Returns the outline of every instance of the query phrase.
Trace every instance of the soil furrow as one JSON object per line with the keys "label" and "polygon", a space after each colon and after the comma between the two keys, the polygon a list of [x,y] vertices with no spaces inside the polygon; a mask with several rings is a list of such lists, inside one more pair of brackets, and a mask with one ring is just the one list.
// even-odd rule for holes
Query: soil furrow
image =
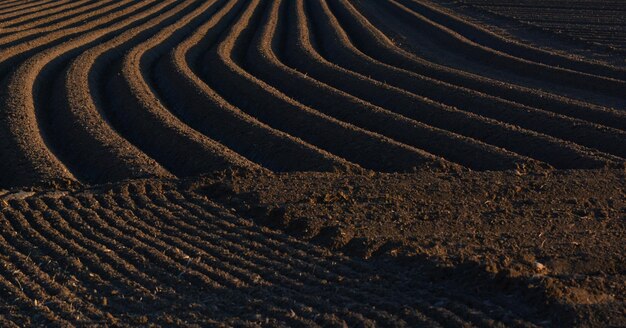
{"label": "soil furrow", "polygon": [[[413,23],[409,20],[395,19],[397,13],[371,3],[358,3],[359,10],[371,20],[375,21],[376,26],[394,39],[398,47],[415,54],[431,62],[454,69],[485,77],[503,83],[518,85],[525,88],[538,89],[562,97],[573,99],[585,103],[591,103],[611,108],[624,108],[623,98],[618,96],[607,96],[590,89],[577,88],[557,81],[550,82],[540,77],[534,77],[527,75],[519,74],[504,67],[492,65],[488,59],[478,59],[471,56],[465,56],[462,52],[458,52],[435,39],[424,30],[415,28]],[[388,20],[392,17],[396,20]]]}
{"label": "soil furrow", "polygon": [[44,1],[28,0],[15,0],[13,1],[3,1],[0,5],[0,13],[5,13],[21,6],[35,5],[39,2],[40,3]]}
{"label": "soil furrow", "polygon": [[325,55],[335,62],[352,70],[356,70],[362,74],[370,74],[379,80],[404,89],[476,114],[519,126],[562,139],[575,142],[585,147],[594,148],[607,153],[625,158],[626,154],[626,147],[618,141],[626,139],[626,132],[590,124],[584,121],[573,119],[541,110],[498,99],[466,89],[440,83],[406,71],[378,62],[362,53],[352,45],[327,5],[311,6],[319,9],[313,12],[319,12],[315,19],[320,23],[321,35],[335,37],[322,39]]}
{"label": "soil furrow", "polygon": [[69,0],[45,0],[43,1],[39,1],[27,3],[22,3],[18,6],[12,7],[5,11],[0,12],[0,19],[6,19],[12,17],[21,15],[26,14],[33,11],[40,10],[50,7],[62,2],[66,2]]}
{"label": "soil furrow", "polygon": [[[202,234],[196,234],[198,226],[193,225],[189,226],[181,220],[160,220],[173,227],[160,226],[161,231],[167,232],[168,237],[162,237],[168,239],[178,235],[177,231],[184,232],[185,239],[192,245],[196,245],[204,251],[220,256],[223,263],[229,270],[233,270],[229,265],[235,265],[240,268],[247,268],[251,275],[248,279],[250,284],[259,283],[265,279],[277,285],[300,286],[299,280],[302,275],[288,275],[293,278],[288,278],[281,272],[276,272],[274,268],[286,265],[281,261],[268,261],[262,254],[251,254],[250,249],[256,252],[266,247],[258,243],[249,244],[235,237],[224,239],[227,235],[215,235],[210,232],[218,228],[211,226],[216,223],[223,225],[222,220],[213,220],[211,225],[201,224],[206,232]],[[155,217],[166,217],[179,216],[186,217],[189,221],[191,213],[178,211],[172,212],[163,212],[164,207],[160,208],[153,205],[151,199],[141,197],[137,192],[144,194],[145,190],[134,190],[128,195],[136,195],[140,198],[137,202],[128,197],[121,200],[124,207],[145,208],[148,212],[157,211],[151,215]],[[221,254],[220,248],[229,248],[227,254],[242,254],[235,257],[224,258]],[[295,291],[285,290],[279,294],[293,294]],[[309,302],[307,298],[297,298],[298,301]],[[336,309],[328,308],[329,313],[334,313]],[[195,216],[193,220],[202,220]],[[315,299],[316,303],[323,300]],[[264,252],[264,254],[271,254],[271,252]],[[262,276],[263,280],[257,281]],[[349,302],[355,302],[352,298]],[[309,307],[314,304],[305,305]],[[199,236],[194,238],[191,236]],[[213,245],[220,245],[219,247]]]}
{"label": "soil furrow", "polygon": [[41,304],[41,306],[45,312],[49,312],[55,316],[54,320],[72,320],[71,315],[67,310],[67,307],[57,299],[52,297],[39,285],[15,266],[10,259],[0,255],[0,276],[11,277],[15,285],[19,286],[22,292],[37,305]]}
{"label": "soil furrow", "polygon": [[321,83],[283,64],[278,57],[281,29],[287,28],[279,25],[287,22],[278,21],[279,12],[286,12],[285,4],[274,4],[271,12],[252,42],[246,60],[246,68],[265,81],[301,103],[340,120],[386,136],[398,141],[424,150],[453,162],[478,170],[490,170],[513,169],[525,163],[526,159],[479,142],[424,125],[391,112],[362,101],[345,93]]}
{"label": "soil furrow", "polygon": [[[64,92],[57,93],[60,110],[49,119],[58,124],[50,126],[59,129],[54,135],[66,135],[55,143],[62,151],[67,161],[72,163],[75,170],[81,172],[82,178],[92,182],[100,182],[118,180],[134,176],[145,176],[151,174],[167,176],[166,171],[155,161],[133,146],[109,127],[107,113],[99,108],[99,103],[102,99],[97,92],[93,92],[93,88],[88,81],[97,81],[103,83],[104,79],[98,77],[98,67],[110,64],[106,57],[100,60],[99,56],[104,52],[115,47],[125,40],[132,37],[147,27],[148,31],[143,31],[144,35],[155,29],[166,25],[169,18],[170,22],[182,15],[178,12],[189,6],[190,2],[173,7],[171,1],[169,7],[176,8],[167,14],[155,17],[143,25],[138,25],[133,28],[129,28],[123,33],[107,42],[99,42],[96,47],[89,49],[73,60],[65,74],[65,83]],[[67,141],[76,135],[83,135],[81,142],[89,148],[92,156],[83,156],[68,145]],[[216,161],[215,157],[210,157],[192,163],[205,163],[209,165]],[[183,167],[186,161],[181,161],[179,156],[176,160],[180,161]],[[161,3],[161,9],[169,3]],[[139,124],[135,126],[143,126],[148,129],[147,125]],[[101,115],[105,115],[104,122]]]}
{"label": "soil furrow", "polygon": [[[111,103],[116,110],[107,117],[111,118],[115,117],[114,124],[128,139],[158,161],[171,172],[179,176],[190,176],[228,168],[241,168],[258,169],[259,167],[220,144],[204,136],[181,122],[163,106],[146,81],[154,65],[154,58],[145,53],[158,45],[170,48],[176,45],[168,39],[174,34],[187,35],[191,29],[216,13],[217,1],[203,4],[191,13],[162,29],[148,40],[133,47],[124,57],[122,64],[122,74],[113,78],[108,89],[117,97],[110,97],[117,100]],[[102,44],[100,49],[120,48],[119,44]],[[190,153],[194,154],[193,160],[187,157]],[[152,134],[152,138],[146,138],[146,134]],[[119,51],[128,47],[123,45]]]}
{"label": "soil furrow", "polygon": [[[223,9],[205,24],[198,28],[192,35],[177,46],[167,56],[163,56],[155,69],[158,73],[156,80],[153,84],[162,90],[159,94],[173,112],[190,126],[242,155],[252,161],[274,171],[329,171],[352,166],[339,158],[305,143],[258,121],[230,104],[199,78],[198,73],[193,70],[199,60],[200,48],[209,49],[219,36],[222,31],[243,7],[243,3],[232,1],[227,3]],[[294,161],[294,157],[301,160]],[[166,81],[172,81],[163,85]]]}
{"label": "soil furrow", "polygon": [[[188,6],[188,2],[175,5],[173,2],[166,1],[142,14],[143,18],[134,18],[130,27],[131,20],[121,22],[112,26],[101,34],[85,35],[84,41],[77,43],[77,47],[82,47],[80,53],[69,51],[64,54],[66,70],[60,71],[54,87],[56,91],[48,95],[56,106],[46,111],[39,110],[43,114],[42,125],[52,147],[81,179],[90,182],[102,182],[120,180],[132,177],[154,176],[169,177],[170,173],[158,163],[124,139],[110,126],[106,114],[98,107],[99,95],[90,84],[91,79],[102,80],[91,69],[97,62],[99,52],[105,50],[109,42],[121,39],[146,25],[155,25],[175,15]],[[113,35],[111,41],[102,42],[101,38],[122,28],[128,29],[119,35]]]}
{"label": "soil furrow", "polygon": [[[98,198],[84,199],[80,203],[87,202],[103,207],[97,210],[100,217],[105,219],[110,226],[119,231],[122,235],[126,234],[133,237],[127,237],[129,245],[137,249],[137,244],[141,245],[140,249],[150,260],[165,266],[171,274],[178,273],[173,277],[168,276],[166,280],[173,284],[181,283],[185,275],[197,276],[203,274],[215,281],[206,285],[216,288],[243,286],[247,278],[244,270],[235,269],[230,273],[224,271],[221,267],[221,260],[215,258],[209,254],[200,252],[197,247],[184,242],[179,238],[164,235],[160,229],[161,223],[156,227],[149,225],[162,219],[149,211],[129,210],[118,206],[112,198],[108,197]],[[141,215],[145,219],[139,220],[133,219],[135,214]],[[198,261],[198,255],[202,255],[202,262]],[[193,255],[195,259],[188,255]]]}
{"label": "soil furrow", "polygon": [[[520,6],[510,3],[499,4],[465,1],[460,2],[469,7],[471,17],[476,13],[498,18],[498,23],[506,28],[512,25],[521,26],[526,29],[540,30],[545,34],[572,42],[577,46],[590,47],[597,53],[605,52],[623,56],[623,47],[619,44],[606,43],[602,39],[603,35],[624,34],[624,22],[622,13],[626,10],[622,3],[606,6],[601,2],[596,3],[590,2],[570,7],[559,5],[544,6],[542,2],[530,2]],[[609,60],[608,64],[620,66],[624,70],[623,65],[617,61]],[[484,19],[478,19],[477,24],[481,25]],[[491,29],[490,25],[484,28]],[[468,14],[465,10],[462,14]],[[550,50],[550,45],[546,49]],[[583,35],[582,39],[579,34]]]}
{"label": "soil furrow", "polygon": [[[35,38],[37,34],[49,33],[55,30],[78,23],[87,23],[87,18],[97,16],[102,8],[110,7],[114,0],[96,2],[71,10],[64,11],[46,18],[36,20],[27,24],[22,24],[13,28],[3,28],[0,32],[0,42],[5,46],[9,46],[18,39],[24,41]],[[120,1],[119,5],[124,5],[124,2]],[[128,5],[131,3],[127,1]]]}
{"label": "soil furrow", "polygon": [[[245,40],[250,38],[253,30],[250,26],[256,26],[260,15],[260,6],[253,2],[217,49],[213,49],[206,55],[207,67],[212,73],[207,77],[211,85],[222,93],[229,101],[250,114],[270,125],[366,168],[382,171],[407,171],[423,165],[448,165],[428,153],[399,144],[381,136],[338,121],[304,106],[294,101],[241,68],[237,62],[242,53],[241,45]],[[337,140],[345,141],[339,144]],[[324,130],[323,134],[317,133]]]}
{"label": "soil furrow", "polygon": [[[198,198],[198,195],[185,193],[184,196],[176,192],[170,192],[159,189],[155,184],[146,184],[148,191],[146,194],[153,200],[145,203],[151,203],[170,208],[182,207],[191,214],[181,214],[191,219],[195,217],[199,218],[205,207],[206,207],[207,199]],[[253,225],[246,225],[244,229],[232,229],[236,227],[232,225],[220,226],[221,227],[217,230],[226,231],[232,231],[238,236],[244,235],[247,237],[243,240],[258,242],[273,247],[280,247],[279,242],[285,238],[281,235],[273,235],[269,239],[266,232]],[[279,261],[283,258],[296,259],[299,265],[303,265],[300,271],[307,272],[312,272],[316,279],[324,279],[333,280],[337,277],[333,275],[327,275],[325,270],[317,271],[313,268],[306,266],[306,258],[311,257],[312,253],[303,249],[299,250],[295,252],[289,249],[281,249],[285,254],[281,258],[280,254],[265,253],[268,257]],[[361,272],[366,269],[358,265],[339,268],[329,262],[327,265],[333,266],[335,272],[341,272],[341,274],[349,275],[355,272]],[[206,229],[202,227],[202,219],[198,219],[196,227],[191,229],[190,233],[208,230],[212,233],[216,229]],[[131,195],[143,195],[145,192],[141,189],[134,189]],[[255,246],[251,246],[260,251],[264,249],[263,247]],[[323,258],[323,254],[314,254],[318,258]],[[494,309],[488,309],[487,313],[492,313]],[[217,214],[221,216],[227,216],[227,213]],[[375,296],[362,296],[365,297],[377,297]],[[222,225],[222,221],[216,223]],[[440,297],[445,296],[440,293]]]}
{"label": "soil furrow", "polygon": [[[117,231],[113,231],[99,222],[94,225],[94,222],[97,218],[90,214],[83,216],[77,212],[67,207],[64,203],[71,201],[66,199],[61,200],[57,200],[48,201],[50,207],[59,208],[54,212],[58,212],[65,220],[68,224],[74,235],[85,236],[82,238],[75,238],[89,241],[88,243],[100,249],[104,249],[106,253],[113,253],[115,257],[119,257],[120,261],[125,261],[124,267],[131,271],[131,277],[145,286],[149,286],[151,290],[156,290],[157,286],[156,281],[168,281],[173,275],[168,272],[146,270],[139,264],[147,262],[147,260],[134,251],[135,247],[140,247],[140,243],[133,239],[131,243],[123,246],[118,243],[120,236]],[[210,285],[210,279],[201,281]]]}
{"label": "soil furrow", "polygon": [[[202,212],[200,205],[195,205],[188,200],[183,201],[184,198],[172,199],[176,195],[171,193],[170,198],[164,198],[160,201],[154,198],[150,201],[144,203],[149,204],[153,203],[172,208],[172,203],[177,207],[185,208],[185,216],[189,218],[196,218],[196,220],[201,220],[197,215]],[[256,242],[249,246],[260,251],[268,248],[262,246],[256,243],[268,244],[268,246],[276,243],[277,240],[264,238],[260,238],[259,234],[247,230],[231,230],[237,226],[231,225],[221,226],[219,230],[226,231],[230,231],[235,234],[229,238],[227,234],[221,237],[236,243],[241,243],[241,241],[237,242],[237,236],[244,234],[249,236],[245,240],[253,240]],[[293,259],[296,254],[293,250],[285,249],[284,251],[286,256],[281,257],[280,255],[269,252],[261,252],[268,257],[270,267],[275,266],[286,258]],[[197,231],[207,231],[208,233],[215,230],[203,228],[201,224],[188,223],[194,224],[187,233],[193,234]],[[334,280],[338,277],[335,275],[327,275],[321,274],[326,271],[319,272],[321,275],[316,275],[314,270],[313,278],[308,279],[323,279]],[[380,297],[382,295],[364,295],[352,294],[348,291],[344,291],[347,295],[351,295],[356,299],[363,297],[374,298]],[[297,266],[304,265],[301,269],[302,272],[310,272],[311,268],[303,261],[297,261]],[[140,189],[130,195],[136,195],[140,198],[145,192]],[[164,193],[157,191],[152,197],[159,197]],[[384,304],[380,304],[376,307],[382,308],[386,308]],[[148,192],[147,195],[150,196],[152,192]],[[301,259],[305,260],[306,256]],[[350,272],[358,272],[356,271],[347,271]],[[167,192],[165,195],[169,195]]]}
{"label": "soil furrow", "polygon": [[72,1],[68,0],[64,0],[60,1],[56,1],[45,5],[40,5],[36,7],[5,14],[0,14],[0,28],[11,27],[18,24],[26,18],[26,23],[30,19],[35,18],[40,15],[44,17],[47,13],[56,11],[60,8],[64,8],[64,7],[72,4]]}
{"label": "soil furrow", "polygon": [[[81,37],[86,34],[105,29],[133,15],[150,8],[156,6],[158,2],[149,0],[138,2],[131,0],[124,0],[104,8],[95,11],[91,14],[104,15],[93,21],[88,20],[83,24],[68,27],[53,31],[45,35],[30,39],[27,42],[14,44],[6,48],[0,49],[0,61],[3,65],[0,68],[4,74],[8,68],[19,64],[19,61],[24,61],[40,52],[48,50],[65,42],[73,37]],[[93,18],[93,16],[88,17]]]}
{"label": "soil furrow", "polygon": [[[160,222],[158,230],[142,222],[137,221],[132,224],[140,231],[152,234],[159,236],[158,242],[168,245],[173,245],[174,249],[184,251],[194,255],[197,259],[189,263],[194,264],[195,261],[215,266],[212,269],[219,275],[215,278],[229,288],[239,288],[268,284],[253,270],[257,267],[253,264],[249,267],[242,263],[243,259],[234,254],[247,253],[251,251],[241,249],[237,252],[224,252],[224,247],[218,240],[208,239],[213,241],[207,249],[207,239],[200,240],[180,235],[180,231],[176,228],[173,230],[168,230],[164,223],[171,221],[178,216],[162,210],[156,212],[138,207],[127,198],[123,198],[117,202],[121,202],[123,208],[132,208],[131,212],[135,213],[130,218],[140,215],[150,221],[156,222]],[[184,269],[179,276],[183,279],[188,279],[187,277],[190,273],[189,269]],[[117,205],[112,205],[115,201],[103,199],[103,201],[114,208],[122,209]],[[250,268],[252,272],[246,269]],[[266,310],[273,311],[266,308]]]}
{"label": "soil furrow", "polygon": [[626,131],[626,114],[620,111],[591,104],[563,97],[537,89],[533,89],[509,83],[490,79],[482,76],[447,67],[431,62],[403,49],[369,21],[354,6],[360,6],[360,2],[351,3],[341,0],[339,5],[333,1],[335,11],[340,22],[354,44],[360,50],[378,60],[393,66],[401,68],[441,81],[471,89],[487,94],[506,99],[525,105],[538,108],[620,129]]}
{"label": "soil furrow", "polygon": [[626,71],[612,66],[589,62],[579,59],[578,60],[570,58],[548,51],[536,48],[513,41],[505,39],[475,24],[473,24],[440,9],[431,3],[411,0],[397,0],[401,3],[413,11],[460,34],[473,41],[490,48],[517,57],[526,59],[551,66],[567,68],[578,71],[622,80],[626,80]]}
{"label": "soil furrow", "polygon": [[[216,228],[206,227],[202,224],[198,225],[191,222],[187,222],[182,226],[180,221],[175,221],[176,226],[190,236],[195,235],[199,232],[204,232],[199,234],[199,239],[195,240],[194,244],[200,244],[205,240],[222,240],[222,243],[232,249],[233,252],[239,254],[247,254],[245,247],[256,250],[259,254],[255,257],[251,259],[251,269],[261,272],[271,282],[275,279],[275,275],[272,276],[273,268],[283,266],[285,261],[296,268],[302,264],[288,260],[289,256],[285,257],[280,257],[271,253],[266,245],[260,240],[250,244],[245,241],[238,240],[239,232],[235,230],[230,233],[215,236],[212,232]],[[276,283],[291,285],[299,285],[301,279],[307,279],[309,283],[313,284],[321,277],[317,276],[308,276],[301,273],[297,274],[287,273],[278,273],[282,280],[274,281]],[[375,298],[375,295],[364,295],[352,294],[348,291],[342,289],[339,295],[347,295],[345,296],[337,296],[341,301],[340,303],[332,302],[339,306],[342,302],[353,303],[360,298],[364,297]],[[379,320],[387,314],[372,311],[363,308],[359,310],[379,318]],[[189,218],[194,218],[194,221],[202,220],[192,213],[185,210],[182,215]],[[232,230],[233,225],[223,225],[221,221],[216,222],[221,225],[218,230]],[[148,205],[153,204],[154,200],[146,199],[138,202]],[[170,201],[164,199],[163,204],[169,208],[173,208]],[[146,192],[139,191],[131,194],[140,197]],[[292,250],[286,249],[286,255],[293,254]],[[385,308],[384,304],[377,304],[377,308]],[[300,272],[305,272],[311,267],[306,267]],[[331,277],[325,276],[324,278],[331,280],[336,280]],[[328,309],[331,313],[337,310]],[[182,207],[173,206],[177,210]],[[188,223],[188,229],[183,227]]]}
{"label": "soil furrow", "polygon": [[[22,213],[16,212],[5,213],[5,216],[20,236],[28,236],[27,241],[35,246],[35,249],[45,249],[47,253],[54,261],[48,259],[48,263],[57,262],[62,269],[63,276],[70,276],[69,280],[75,288],[79,288],[84,292],[91,293],[92,290],[98,290],[118,293],[122,289],[130,298],[135,291],[120,286],[111,279],[109,274],[110,268],[103,267],[99,262],[91,262],[83,255],[76,252],[73,248],[58,242],[57,238],[50,238],[49,232],[39,230],[36,224],[32,226]],[[83,261],[88,262],[88,266],[83,265]],[[14,237],[19,240],[21,237]],[[84,287],[80,288],[82,284]]]}
{"label": "soil furrow", "polygon": [[[102,35],[99,29],[82,37],[35,54],[19,65],[11,75],[7,76],[0,92],[1,105],[4,109],[0,115],[2,119],[0,132],[2,136],[0,147],[3,157],[7,160],[2,163],[2,170],[8,174],[1,176],[3,186],[32,185],[46,183],[57,183],[68,184],[76,179],[66,168],[50,151],[46,144],[46,139],[42,137],[39,123],[36,116],[35,92],[40,91],[37,87],[38,76],[42,73],[45,66],[52,61],[59,60],[59,55],[80,46],[82,40],[91,41]],[[110,20],[114,20],[118,17],[130,14],[136,10],[151,4],[147,1],[125,9],[117,13],[108,15]],[[29,44],[19,46],[20,50],[10,48],[0,52],[0,59],[5,60],[14,56],[18,52],[27,50]],[[113,26],[118,28],[125,26],[123,22]],[[34,42],[49,43],[49,39]]]}
{"label": "soil furrow", "polygon": [[[41,257],[41,251],[38,249],[28,248],[28,253],[24,254],[10,244],[4,237],[0,237],[0,243],[5,254],[9,260],[8,262],[19,267],[18,269],[32,279],[36,281],[38,285],[45,290],[46,298],[51,300],[53,303],[58,302],[62,302],[63,311],[67,313],[68,319],[75,319],[75,317],[68,317],[75,315],[85,315],[92,320],[104,319],[104,314],[92,304],[84,302],[83,300],[65,286],[56,281],[56,272],[52,277],[43,270],[51,268],[45,265],[42,270],[41,264],[37,264],[35,260],[44,261]],[[38,302],[46,302],[40,299]],[[14,233],[11,229],[11,233]]]}
{"label": "soil furrow", "polygon": [[[223,283],[233,285],[232,281],[237,281],[218,270],[213,269],[210,265],[215,263],[198,263],[185,253],[179,252],[179,248],[171,245],[157,248],[143,242],[137,233],[118,230],[128,226],[128,221],[121,220],[117,217],[114,224],[110,224],[102,219],[96,212],[89,211],[87,215],[94,220],[86,224],[101,236],[108,236],[106,243],[117,244],[116,240],[123,241],[124,245],[119,245],[113,249],[129,262],[138,264],[152,261],[164,266],[158,271],[143,271],[159,281],[168,283],[174,286],[183,282],[181,278],[184,272],[186,280],[192,277],[200,284],[215,289],[224,288]],[[76,217],[80,217],[81,212],[86,215],[85,209],[80,202],[75,199],[66,199],[62,207],[70,211],[78,211]],[[152,230],[151,234],[156,235],[158,231]],[[110,211],[107,216],[112,215],[117,216]],[[138,250],[147,257],[139,255]]]}
{"label": "soil furrow", "polygon": [[4,33],[5,29],[10,29],[18,27],[25,27],[31,23],[35,21],[40,19],[44,19],[57,14],[72,10],[74,8],[86,6],[91,3],[92,5],[95,0],[82,0],[78,1],[72,1],[64,4],[60,6],[49,9],[42,11],[35,12],[31,14],[27,15],[21,15],[13,19],[8,20],[0,22],[0,27]]}
{"label": "soil furrow", "polygon": [[[147,276],[131,265],[122,258],[115,252],[111,252],[109,248],[102,244],[97,240],[90,238],[95,236],[93,233],[88,231],[86,235],[75,227],[58,211],[49,207],[43,200],[30,200],[26,202],[30,212],[28,213],[36,219],[31,221],[34,225],[52,235],[56,236],[59,243],[76,253],[82,255],[81,258],[87,257],[89,262],[102,267],[110,269],[111,278],[116,279],[128,289],[143,293],[148,297],[155,286],[156,279]],[[98,236],[96,238],[100,239],[102,237]],[[36,222],[40,220],[44,222]]]}
{"label": "soil furrow", "polygon": [[498,67],[502,69],[512,71],[520,75],[530,76],[534,79],[541,79],[549,82],[556,83],[586,90],[590,90],[610,96],[621,97],[621,92],[626,86],[626,82],[620,79],[604,77],[588,73],[579,72],[569,69],[532,62],[528,60],[516,57],[488,48],[462,36],[456,32],[421,15],[412,11],[400,3],[393,0],[374,3],[379,8],[386,8],[400,20],[405,20],[429,33],[433,39],[449,49],[453,48],[457,51],[463,50],[464,54],[480,61],[487,61],[494,67]]}
{"label": "soil furrow", "polygon": [[35,305],[35,300],[31,299],[24,291],[22,286],[17,283],[10,273],[4,273],[7,263],[0,260],[0,286],[0,291],[12,299],[13,305],[26,312],[34,311],[40,314],[39,318],[40,324],[50,324],[56,327],[62,327],[64,323],[67,326],[71,325],[67,321],[62,319],[57,316],[47,307],[42,305],[40,306],[38,302]]}
{"label": "soil furrow", "polygon": [[[219,221],[220,226],[219,231],[232,231],[233,235],[226,234],[218,238],[228,240],[234,243],[233,246],[237,247],[237,243],[241,243],[236,236],[244,235],[248,235],[247,239],[256,241],[248,246],[257,250],[267,257],[264,261],[268,261],[268,267],[273,267],[280,266],[280,263],[286,258],[293,259],[297,253],[289,249],[283,250],[286,256],[282,256],[268,252],[262,252],[270,245],[277,242],[275,240],[264,238],[259,238],[258,233],[251,233],[250,231],[237,229],[233,230],[236,226],[230,225],[221,226],[223,221]],[[184,216],[198,220],[202,220],[196,215],[203,211],[196,205],[190,206],[194,202],[184,201],[176,201],[172,198],[160,200],[152,198],[152,201],[146,201],[145,204],[162,204],[162,206],[171,207],[173,203],[177,207],[185,208]],[[453,318],[458,321],[463,320],[449,312],[443,316],[436,314],[439,310],[431,311],[427,311],[430,306],[423,303],[418,305],[422,311],[433,312],[433,315],[443,321]],[[322,275],[316,275],[314,270],[312,276],[299,274],[298,277],[304,277],[313,281],[317,279],[327,279],[331,281],[338,279],[336,275],[328,275],[322,274],[326,271],[318,272]],[[356,294],[342,289],[343,294],[356,300],[362,298],[378,299],[383,295],[369,294]],[[214,229],[204,227],[200,224],[189,222],[188,223],[192,224],[191,229],[184,231],[188,234],[195,234],[196,232],[205,231],[210,234]],[[311,268],[303,261],[298,261],[290,265],[297,267],[302,266],[299,272],[310,272]],[[376,308],[392,311],[391,308],[387,307],[384,303],[376,304]],[[131,194],[140,198],[146,191],[138,190]],[[470,313],[464,310],[464,306],[460,306],[460,313]],[[157,192],[154,196],[162,195],[162,192]],[[410,320],[411,316],[409,315],[403,319]],[[208,238],[203,235],[200,240]],[[380,315],[376,313],[371,314],[375,316]],[[261,246],[264,244],[268,244],[268,246]],[[305,260],[306,256],[301,259]],[[244,241],[244,244],[249,243]],[[292,263],[293,260],[288,261]],[[272,243],[267,242],[272,241]]]}
{"label": "soil furrow", "polygon": [[[248,278],[249,284],[256,284],[261,283],[282,286],[298,286],[302,285],[298,280],[301,276],[275,271],[276,267],[285,266],[284,262],[268,261],[263,254],[259,254],[259,250],[265,248],[263,244],[255,243],[249,244],[234,237],[228,238],[230,235],[216,234],[209,232],[219,228],[216,224],[222,225],[222,220],[214,220],[211,225],[201,224],[203,233],[198,233],[198,226],[185,221],[189,221],[191,213],[187,212],[181,212],[178,208],[171,212],[164,207],[157,207],[153,205],[151,199],[138,195],[139,200],[131,200],[132,207],[143,208],[157,217],[173,217],[182,216],[188,218],[184,220],[161,220],[167,224],[159,228],[169,236],[177,236],[182,232],[187,242],[192,245],[221,258],[222,264],[231,271],[233,266],[248,270]],[[220,254],[220,248],[227,249],[227,254],[242,254],[235,257],[230,256],[226,258]],[[330,307],[323,309],[332,313],[338,309]],[[287,289],[279,294],[293,294],[292,290]],[[294,298],[299,302],[309,302],[304,298]],[[304,304],[308,307],[314,304]],[[129,195],[136,195],[135,191]],[[201,219],[194,217],[194,221]],[[323,300],[316,299],[317,303]]]}
{"label": "soil furrow", "polygon": [[[64,41],[64,37],[68,37],[72,35],[83,33],[89,30],[93,30],[111,23],[114,20],[124,16],[124,9],[131,7],[138,8],[137,3],[131,0],[123,0],[107,4],[106,2],[98,3],[102,5],[86,13],[73,18],[65,19],[60,22],[37,27],[22,29],[5,34],[0,37],[0,41],[3,46],[10,50],[2,55],[12,55],[14,58],[7,56],[3,57],[4,60],[24,57],[33,50],[42,49],[46,46],[51,47]],[[116,15],[111,15],[111,13],[116,13]]]}
{"label": "soil furrow", "polygon": [[[316,41],[311,33],[315,26],[308,26],[303,2],[297,2],[291,7],[292,17],[298,17],[291,21],[288,36],[290,40],[286,47],[286,60],[289,65],[320,81],[333,86],[371,103],[424,123],[476,139],[550,164],[558,168],[575,167],[593,167],[604,162],[593,155],[583,155],[585,152],[557,140],[496,121],[448,107],[416,96],[400,89],[353,72],[326,61],[315,49]],[[530,146],[531,142],[537,146]]]}

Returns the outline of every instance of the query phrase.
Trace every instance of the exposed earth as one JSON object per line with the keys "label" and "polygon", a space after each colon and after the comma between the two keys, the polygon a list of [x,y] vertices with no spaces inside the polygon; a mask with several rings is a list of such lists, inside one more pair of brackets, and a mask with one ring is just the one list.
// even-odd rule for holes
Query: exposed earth
{"label": "exposed earth", "polygon": [[30,0],[0,0],[0,296],[0,326],[229,326],[626,327],[626,5],[623,1],[331,0]]}

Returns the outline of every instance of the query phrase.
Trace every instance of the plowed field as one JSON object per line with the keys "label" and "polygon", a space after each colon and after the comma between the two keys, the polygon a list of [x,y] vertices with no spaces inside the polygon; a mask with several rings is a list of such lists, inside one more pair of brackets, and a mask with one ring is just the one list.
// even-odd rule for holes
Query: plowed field
{"label": "plowed field", "polygon": [[0,322],[2,326],[168,325],[357,326],[626,326],[625,286],[626,258],[626,81],[624,5],[617,1],[524,1],[520,2],[397,0],[0,0]]}

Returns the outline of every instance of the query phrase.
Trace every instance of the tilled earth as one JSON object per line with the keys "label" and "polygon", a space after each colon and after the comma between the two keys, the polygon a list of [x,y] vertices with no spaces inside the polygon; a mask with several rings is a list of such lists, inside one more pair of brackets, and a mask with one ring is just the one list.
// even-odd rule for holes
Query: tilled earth
{"label": "tilled earth", "polygon": [[1,229],[1,285],[3,296],[1,318],[3,325],[21,326],[25,324],[198,325],[258,325],[355,326],[366,325],[405,326],[624,326],[626,203],[624,170],[512,174],[503,172],[444,174],[428,171],[405,174],[379,174],[350,175],[331,173],[267,174],[232,171],[186,180],[140,180],[64,192],[40,190],[13,192],[2,195]]}
{"label": "tilled earth", "polygon": [[626,82],[624,2],[592,0],[509,1],[441,0],[0,0],[0,326],[278,326],[587,327],[626,326]]}

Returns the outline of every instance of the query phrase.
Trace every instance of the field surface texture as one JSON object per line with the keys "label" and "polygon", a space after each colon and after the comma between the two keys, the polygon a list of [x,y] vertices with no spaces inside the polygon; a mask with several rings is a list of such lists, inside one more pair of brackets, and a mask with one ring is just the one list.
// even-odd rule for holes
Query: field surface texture
{"label": "field surface texture", "polygon": [[0,0],[0,326],[195,326],[626,327],[626,1],[351,0]]}

